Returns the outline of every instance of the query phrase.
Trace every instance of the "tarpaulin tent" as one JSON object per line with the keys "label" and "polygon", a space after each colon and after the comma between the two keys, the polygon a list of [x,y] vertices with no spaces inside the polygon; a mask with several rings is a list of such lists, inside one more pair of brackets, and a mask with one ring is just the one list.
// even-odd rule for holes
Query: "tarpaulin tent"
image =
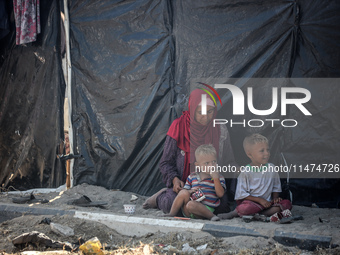
{"label": "tarpaulin tent", "polygon": [[[166,133],[171,123],[186,107],[192,80],[202,79],[255,78],[336,78],[340,76],[340,19],[339,14],[340,4],[335,1],[249,1],[182,1],[178,0],[104,1],[73,1],[69,1],[72,71],[72,122],[74,134],[74,152],[83,156],[76,160],[73,169],[74,184],[87,183],[149,195],[163,186],[158,168]],[[56,173],[56,160],[53,155],[62,136],[61,105],[64,85],[60,72],[58,51],[59,25],[59,3],[47,3],[43,1],[45,20],[40,42],[25,47],[15,46],[3,51],[4,59],[1,66],[1,110],[0,114],[1,138],[1,182],[11,186],[24,181],[25,186],[53,187],[64,182],[62,173]],[[301,119],[297,128],[270,127],[265,126],[257,131],[267,135],[271,142],[272,152],[271,161],[277,164],[283,163],[282,154],[288,163],[308,164],[313,160],[333,164],[338,164],[340,144],[338,136],[340,129],[339,104],[337,98],[337,87],[333,86],[314,87],[311,102],[313,114],[312,119]],[[328,206],[337,204],[339,189],[339,179],[290,179],[289,186],[294,196],[294,203],[307,204],[324,202]],[[237,162],[244,165],[247,160],[242,150],[242,139],[253,129],[228,126]],[[44,71],[41,76],[27,77],[8,70],[18,70],[27,67],[34,74]],[[36,65],[27,65],[29,57],[35,53],[44,54],[45,64],[35,57]],[[232,109],[232,98],[223,92],[223,109]],[[32,111],[26,104],[33,105],[38,109],[34,119],[28,117]],[[259,93],[254,98],[254,104],[263,101],[263,94]],[[35,90],[33,103],[30,94],[20,87]],[[299,115],[298,110],[288,112],[287,119]],[[17,136],[15,130],[27,130],[26,135]],[[32,155],[28,153],[36,144],[38,148]],[[39,91],[41,85],[47,86],[42,95]],[[17,128],[20,119],[20,124],[30,128]],[[248,111],[244,117],[253,118]],[[38,144],[39,139],[43,139],[46,143]],[[25,139],[32,141],[29,147]],[[44,121],[43,116],[47,116],[49,121]],[[15,177],[8,181],[12,173]]]}
{"label": "tarpaulin tent", "polygon": [[0,85],[0,179],[3,187],[12,186],[17,189],[26,189],[36,187],[56,187],[65,182],[65,172],[61,163],[56,157],[58,145],[63,141],[63,104],[65,85],[61,67],[60,44],[60,9],[57,1],[41,1],[41,14],[42,32],[38,37],[38,41],[20,46],[15,45],[15,28],[11,2],[6,0],[6,9],[9,13],[7,18],[10,25],[10,33],[0,40],[1,56]]}

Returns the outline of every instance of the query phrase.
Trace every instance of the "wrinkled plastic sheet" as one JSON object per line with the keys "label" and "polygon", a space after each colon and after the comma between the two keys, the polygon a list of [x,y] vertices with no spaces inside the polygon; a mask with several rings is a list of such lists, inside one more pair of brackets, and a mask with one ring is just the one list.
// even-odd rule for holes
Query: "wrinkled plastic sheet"
{"label": "wrinkled plastic sheet", "polygon": [[[111,2],[71,1],[70,6],[71,21],[74,93],[74,123],[76,150],[85,157],[75,163],[74,175],[76,184],[85,182],[149,195],[163,187],[158,167],[166,132],[171,123],[186,108],[192,79],[252,77],[280,78],[285,77],[339,77],[339,17],[337,13],[340,8],[339,4],[332,1],[230,1],[223,2],[191,1],[137,1]],[[337,162],[339,146],[337,135],[339,119],[335,105],[329,104],[326,115],[321,113],[309,120],[299,122],[299,128],[291,129],[265,127],[256,131],[264,134],[271,140],[273,163],[283,163],[282,152],[288,162],[305,163],[316,155],[320,158],[325,157],[332,162]],[[291,179],[289,185],[303,189],[294,191],[294,201],[310,202],[318,197],[305,197],[304,192],[318,187],[321,191],[335,190],[334,182],[338,184],[339,180],[310,180],[306,186],[303,179]],[[242,165],[248,160],[243,151],[242,141],[252,128],[229,128],[236,159]],[[337,95],[334,89],[325,87],[313,92],[319,96],[318,100],[328,100],[330,96],[332,103]],[[328,150],[318,150],[319,142],[326,146],[328,141],[334,146]],[[225,96],[223,104],[227,107],[232,106],[232,99]],[[253,103],[264,99],[259,96]],[[328,181],[330,185],[317,185]],[[297,113],[292,111],[287,119]],[[331,130],[329,134],[319,135]],[[317,121],[325,124],[316,125]],[[327,127],[328,122],[333,125]]]}
{"label": "wrinkled plastic sheet", "polygon": [[[158,166],[167,130],[171,123],[186,108],[192,80],[216,78],[221,79],[246,77],[253,78],[280,78],[284,77],[307,78],[340,77],[339,42],[339,16],[340,4],[335,1],[227,1],[223,2],[191,1],[86,1],[69,1],[71,25],[72,85],[73,114],[72,118],[74,131],[75,153],[84,156],[75,160],[74,173],[74,184],[86,183],[149,195],[163,187]],[[283,163],[282,153],[288,163],[307,163],[315,154],[319,158],[326,157],[334,163],[339,157],[339,132],[337,104],[329,103],[324,112],[313,116],[312,120],[300,121],[297,129],[267,128],[256,130],[267,136],[271,142],[272,154],[271,161],[277,164]],[[289,179],[289,187],[293,192],[294,204],[328,201],[333,204],[337,199],[339,179]],[[248,160],[243,151],[242,142],[245,135],[255,130],[248,128],[229,128],[235,156],[238,164],[245,164]],[[337,96],[337,89],[325,87],[315,92],[319,101],[333,102]],[[232,107],[232,98],[225,95],[223,99],[223,107]],[[34,179],[38,172],[32,170],[24,175]],[[57,143],[49,143],[43,152],[49,151]],[[260,97],[254,99],[254,105],[264,99]],[[52,169],[52,160],[44,166]],[[296,112],[292,111],[288,117],[293,117]],[[284,179],[283,184],[285,189],[288,185]]]}
{"label": "wrinkled plastic sheet", "polygon": [[56,187],[65,183],[65,167],[57,158],[57,147],[63,139],[63,102],[65,86],[62,74],[61,61],[58,51],[60,27],[60,10],[56,1],[43,1],[41,5],[42,34],[38,36],[38,40],[30,44],[15,46],[15,27],[13,22],[11,26],[11,32],[1,40],[1,63],[0,74],[1,79],[0,86],[0,180],[3,188],[17,189],[21,190],[26,189],[46,187]]}

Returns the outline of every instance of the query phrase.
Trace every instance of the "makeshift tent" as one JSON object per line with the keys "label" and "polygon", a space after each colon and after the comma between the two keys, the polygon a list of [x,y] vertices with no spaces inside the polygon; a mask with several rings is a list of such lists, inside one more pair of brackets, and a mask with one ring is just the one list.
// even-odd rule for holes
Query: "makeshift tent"
{"label": "makeshift tent", "polygon": [[[263,1],[235,0],[213,2],[192,0],[88,1],[73,0],[68,2],[70,17],[70,38],[72,66],[72,116],[74,152],[83,156],[74,160],[73,176],[75,185],[86,183],[149,195],[163,187],[158,167],[167,130],[171,123],[185,109],[193,80],[240,78],[338,78],[340,74],[340,2],[328,0]],[[55,187],[65,182],[64,170],[56,157],[58,145],[63,137],[62,105],[65,87],[61,69],[60,44],[60,8],[58,1],[41,1],[42,32],[37,42],[22,46],[14,46],[14,30],[1,41],[1,76],[0,135],[1,181],[7,188],[10,184],[18,188]],[[292,109],[287,113],[286,119],[300,118],[297,128],[285,128],[279,125],[273,127],[266,125],[255,130],[267,136],[271,142],[272,154],[271,161],[275,163],[302,164],[316,163],[339,164],[340,141],[338,137],[340,129],[338,90],[336,85],[313,87],[312,98],[308,103],[313,114],[312,118],[302,118],[298,109]],[[293,203],[309,205],[317,203],[323,206],[336,206],[339,192],[339,178],[323,179],[290,179],[289,187],[293,194]],[[242,139],[254,128],[235,126],[229,128],[236,159],[240,165],[247,163],[242,147]],[[223,90],[223,110],[232,109],[232,96]],[[263,93],[258,92],[254,97],[254,106],[263,101]],[[254,119],[250,112],[246,112],[244,119]],[[228,119],[233,117],[230,110]],[[268,85],[265,90],[271,91]]]}
{"label": "makeshift tent", "polygon": [[56,187],[65,182],[65,173],[63,165],[56,157],[58,145],[63,141],[63,105],[65,86],[61,66],[60,41],[60,9],[57,1],[41,1],[41,33],[36,42],[20,45],[15,45],[15,29],[12,1],[5,1],[10,25],[10,33],[0,40],[1,48],[0,72],[1,78],[0,105],[0,179],[3,187],[12,186],[17,189],[26,189],[34,187]]}

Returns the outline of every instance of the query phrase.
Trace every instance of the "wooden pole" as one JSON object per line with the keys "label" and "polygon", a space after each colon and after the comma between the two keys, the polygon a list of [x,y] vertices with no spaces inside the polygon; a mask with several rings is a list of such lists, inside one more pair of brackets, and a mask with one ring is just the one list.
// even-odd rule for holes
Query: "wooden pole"
{"label": "wooden pole", "polygon": [[[71,76],[71,65],[70,42],[70,38],[69,34],[70,26],[68,6],[68,1],[64,0],[64,24],[65,28],[66,52],[66,64],[67,70],[66,91],[66,95],[68,102],[68,106],[69,110],[68,113],[69,125],[68,129],[69,139],[69,146],[70,150],[69,153],[74,154],[73,145],[73,138],[72,117],[71,119],[72,113],[72,109]],[[69,189],[69,187],[73,187],[73,167],[74,159],[70,159],[66,161],[66,172],[67,176],[66,185]]]}
{"label": "wooden pole", "polygon": [[71,186],[70,170],[70,159],[69,159],[67,160],[66,161],[66,187],[68,190]]}

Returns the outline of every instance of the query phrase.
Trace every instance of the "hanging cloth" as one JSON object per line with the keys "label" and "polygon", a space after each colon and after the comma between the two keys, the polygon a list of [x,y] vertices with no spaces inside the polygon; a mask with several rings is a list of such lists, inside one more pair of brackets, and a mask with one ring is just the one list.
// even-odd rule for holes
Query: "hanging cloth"
{"label": "hanging cloth", "polygon": [[13,0],[14,14],[15,18],[16,30],[16,44],[18,45],[31,42],[36,41],[37,35],[41,32],[40,21],[40,13],[39,0]]}

